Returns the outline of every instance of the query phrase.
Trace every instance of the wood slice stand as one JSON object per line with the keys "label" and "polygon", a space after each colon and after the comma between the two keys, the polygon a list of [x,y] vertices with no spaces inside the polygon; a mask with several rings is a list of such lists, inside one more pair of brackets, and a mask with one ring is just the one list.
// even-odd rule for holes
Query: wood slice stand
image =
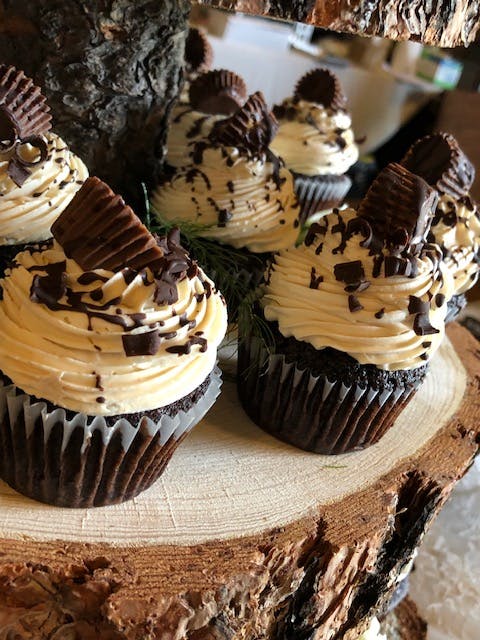
{"label": "wood slice stand", "polygon": [[[34,503],[0,484],[0,638],[86,638],[129,639],[172,638],[207,639],[258,638],[338,640],[356,638],[374,613],[381,613],[388,601],[397,579],[459,478],[465,473],[478,449],[480,422],[480,345],[465,329],[453,324],[424,385],[381,443],[364,451],[335,457],[319,456],[299,451],[274,439],[255,427],[240,409],[233,385],[226,383],[222,397],[207,418],[180,447],[164,476],[149,491],[124,505],[88,510],[65,510]],[[18,635],[2,635],[2,629],[15,629]],[[25,625],[34,630],[30,636],[23,630]]]}
{"label": "wood slice stand", "polygon": [[444,47],[465,46],[474,43],[480,31],[480,0],[457,0],[446,7],[445,3],[430,3],[425,0],[411,0],[407,2],[393,2],[386,0],[200,0],[193,0],[198,4],[226,10],[310,24],[326,29],[368,36],[375,36],[397,40],[419,40],[427,44]]}

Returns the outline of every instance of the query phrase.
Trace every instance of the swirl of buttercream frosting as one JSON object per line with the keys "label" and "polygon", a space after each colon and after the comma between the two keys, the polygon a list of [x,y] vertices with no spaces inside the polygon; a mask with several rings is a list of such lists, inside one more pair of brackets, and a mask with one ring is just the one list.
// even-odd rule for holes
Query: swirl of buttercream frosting
{"label": "swirl of buttercream frosting", "polygon": [[480,213],[476,204],[469,198],[456,199],[449,195],[441,195],[437,206],[436,213],[431,229],[431,239],[442,248],[445,264],[454,277],[454,294],[462,294],[469,290],[478,279],[480,254]]}
{"label": "swirl of buttercream frosting", "polygon": [[[40,250],[28,250],[20,253],[3,281],[3,298],[0,302],[0,324],[3,330],[0,345],[0,369],[23,391],[61,407],[91,415],[119,415],[160,408],[181,399],[200,385],[214,368],[218,347],[226,332],[227,318],[224,300],[213,284],[194,263],[185,278],[172,284],[176,288],[175,303],[157,302],[155,277],[148,267],[139,272],[127,268],[116,272],[100,269],[84,272],[75,261],[66,257],[60,245],[55,241]],[[62,276],[53,284],[47,280],[54,271]],[[62,290],[53,295],[52,288]]]}
{"label": "swirl of buttercream frosting", "polygon": [[198,162],[177,172],[171,180],[159,186],[152,195],[152,205],[162,218],[179,221],[192,221],[206,226],[204,230],[199,230],[201,235],[238,248],[245,247],[255,253],[274,251],[294,245],[298,234],[298,205],[294,192],[292,175],[273,154],[264,155],[260,158],[248,158],[233,147],[208,146],[202,152]]}
{"label": "swirl of buttercream frosting", "polygon": [[297,173],[313,176],[329,174],[340,175],[344,173],[358,160],[359,152],[355,141],[350,114],[342,110],[334,111],[326,108],[321,105],[304,100],[296,101],[288,97],[279,107],[273,108],[280,125],[277,133],[270,146],[276,154],[283,158],[288,168]]}
{"label": "swirl of buttercream frosting", "polygon": [[[47,160],[31,167],[31,174],[19,188],[8,175],[9,158],[6,153],[0,157],[0,244],[14,244],[43,241],[51,237],[50,229],[52,225],[72,199],[88,176],[88,171],[82,160],[73,153],[59,136],[53,133],[48,133],[44,136],[47,143]],[[32,146],[26,145],[22,156],[28,160],[33,161],[39,152]]]}
{"label": "swirl of buttercream frosting", "polygon": [[[307,342],[319,349],[330,347],[347,353],[361,364],[372,364],[383,370],[413,369],[425,365],[438,348],[444,335],[444,322],[447,309],[446,301],[451,297],[453,289],[452,276],[441,260],[432,256],[432,248],[419,256],[412,256],[416,274],[412,277],[397,275],[385,277],[375,264],[375,256],[370,255],[370,250],[362,244],[364,237],[358,233],[345,237],[345,229],[356,216],[356,211],[348,209],[340,212],[336,210],[321,219],[315,239],[296,248],[280,252],[275,258],[262,301],[266,320],[278,322],[279,330],[284,336]],[[349,287],[342,275],[345,268],[352,269],[362,276],[356,286]],[[419,314],[423,316],[423,330],[415,326]]]}

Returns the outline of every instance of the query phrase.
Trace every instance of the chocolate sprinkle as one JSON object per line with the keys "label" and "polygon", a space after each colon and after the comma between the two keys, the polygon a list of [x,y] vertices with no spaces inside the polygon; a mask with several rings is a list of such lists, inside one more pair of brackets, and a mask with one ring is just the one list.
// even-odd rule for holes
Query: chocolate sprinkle
{"label": "chocolate sprinkle", "polygon": [[356,296],[352,294],[348,296],[348,303],[350,312],[354,313],[359,311],[363,309],[364,308],[361,304],[359,300]]}
{"label": "chocolate sprinkle", "polygon": [[385,308],[381,308],[378,312],[375,313],[375,317],[378,319],[380,319],[384,317],[385,313]]}
{"label": "chocolate sprinkle", "polygon": [[414,321],[413,327],[415,334],[420,336],[427,335],[435,334],[439,333],[439,330],[433,327],[430,322],[429,318],[428,313],[420,313],[415,316]]}
{"label": "chocolate sprinkle", "polygon": [[324,279],[322,275],[317,276],[315,267],[312,267],[311,271],[309,288],[314,289],[318,289],[319,285],[324,281]]}

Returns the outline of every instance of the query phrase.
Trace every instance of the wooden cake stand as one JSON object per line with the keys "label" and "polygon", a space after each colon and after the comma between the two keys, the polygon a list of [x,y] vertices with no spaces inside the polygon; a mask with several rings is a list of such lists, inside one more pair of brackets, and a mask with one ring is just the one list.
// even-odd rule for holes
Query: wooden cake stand
{"label": "wooden cake stand", "polygon": [[364,451],[332,457],[306,453],[279,442],[255,427],[241,410],[232,383],[225,383],[222,398],[176,453],[164,476],[149,491],[123,505],[87,510],[68,510],[46,506],[22,497],[4,484],[0,484],[0,631],[9,625],[19,633],[1,637],[24,638],[194,639],[269,638],[334,640],[356,638],[374,613],[383,612],[399,576],[459,478],[465,473],[478,449],[480,426],[480,351],[478,342],[464,329],[453,324],[422,388],[380,443]]}

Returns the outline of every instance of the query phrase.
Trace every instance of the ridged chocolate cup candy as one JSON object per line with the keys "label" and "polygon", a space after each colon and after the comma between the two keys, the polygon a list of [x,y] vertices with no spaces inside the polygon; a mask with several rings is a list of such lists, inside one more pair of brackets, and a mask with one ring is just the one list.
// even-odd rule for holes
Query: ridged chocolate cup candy
{"label": "ridged chocolate cup candy", "polygon": [[332,174],[312,176],[292,172],[294,179],[295,192],[297,196],[300,206],[300,214],[299,219],[301,224],[305,224],[309,218],[317,212],[334,208],[342,204],[350,188],[352,183],[349,177],[345,175],[336,175]]}
{"label": "ridged chocolate cup candy", "polygon": [[0,65],[0,106],[3,113],[9,116],[19,139],[24,139],[31,136],[44,134],[51,129],[51,114],[45,98],[42,94],[40,88],[34,84],[32,80],[26,77],[23,71],[19,71],[12,66]]}
{"label": "ridged chocolate cup candy", "polygon": [[461,149],[456,140],[451,134],[440,132],[424,137],[413,144],[401,162],[404,167],[421,177],[431,186],[441,193],[449,195],[456,199],[466,195],[469,191],[475,178],[475,168]]}
{"label": "ridged chocolate cup candy", "polygon": [[188,73],[201,73],[207,71],[211,67],[213,60],[213,50],[205,34],[192,26],[189,30],[185,44],[185,57],[186,69]]}
{"label": "ridged chocolate cup candy", "polygon": [[221,380],[219,370],[215,369],[197,389],[177,402],[155,411],[137,414],[104,418],[75,413],[33,398],[0,380],[0,477],[14,489],[26,496],[42,502],[62,507],[79,508],[110,505],[131,499],[150,487],[161,475],[181,442],[212,406],[220,391]]}
{"label": "ridged chocolate cup candy", "polygon": [[[393,425],[397,417],[412,398],[425,374],[426,367],[417,370],[408,384],[394,376],[385,384],[368,383],[368,375],[358,382],[346,371],[334,376],[331,370],[327,373],[311,369],[300,356],[296,361],[282,353],[270,354],[260,339],[240,336],[239,354],[238,392],[243,407],[253,422],[275,437],[303,450],[328,455],[341,454],[365,448],[378,442]],[[305,346],[310,347],[305,343],[298,343],[299,357]],[[332,356],[334,365],[339,351]]]}
{"label": "ridged chocolate cup candy", "polygon": [[243,106],[238,109],[234,115],[215,124],[209,136],[213,142],[221,145],[237,147],[244,150],[253,156],[266,151],[278,130],[278,123],[275,117],[268,107],[262,92],[256,92],[250,96]]}
{"label": "ridged chocolate cup candy", "polygon": [[294,97],[294,101],[304,100],[322,105],[327,109],[329,108],[335,110],[345,109],[346,105],[346,98],[342,90],[338,79],[336,75],[326,68],[319,68],[311,71],[304,75],[298,82],[295,88]]}
{"label": "ridged chocolate cup candy", "polygon": [[207,114],[224,115],[232,115],[244,104],[247,96],[247,90],[246,85],[243,79],[232,71],[223,69],[206,72],[202,74],[192,81],[189,90],[189,96],[190,104],[193,109]]}

